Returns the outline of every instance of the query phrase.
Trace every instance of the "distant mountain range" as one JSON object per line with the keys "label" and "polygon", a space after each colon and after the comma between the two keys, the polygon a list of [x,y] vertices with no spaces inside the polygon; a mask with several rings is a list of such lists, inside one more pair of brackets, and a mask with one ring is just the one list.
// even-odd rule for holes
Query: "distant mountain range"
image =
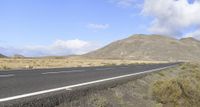
{"label": "distant mountain range", "polygon": [[2,54],[0,54],[0,58],[5,58],[6,56]]}
{"label": "distant mountain range", "polygon": [[189,38],[177,39],[165,36],[157,35],[144,35],[140,34],[138,35],[134,35],[122,40],[119,40],[108,45],[102,48],[92,52],[83,55],[84,57],[95,58],[117,59],[124,59],[139,60],[143,60],[170,61],[200,61],[200,41],[197,40],[193,38]]}

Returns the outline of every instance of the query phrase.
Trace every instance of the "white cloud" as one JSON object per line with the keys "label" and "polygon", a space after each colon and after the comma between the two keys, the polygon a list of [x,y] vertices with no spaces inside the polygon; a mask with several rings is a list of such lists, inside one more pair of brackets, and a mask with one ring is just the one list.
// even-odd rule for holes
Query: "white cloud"
{"label": "white cloud", "polygon": [[199,26],[200,24],[200,13],[199,15],[200,9],[200,4],[199,0],[197,0],[193,3],[191,4],[186,0],[145,0],[144,3],[143,7],[142,14],[152,16],[154,17],[154,19],[152,23],[152,25],[149,29],[150,32],[153,33],[169,35],[181,35],[182,31],[187,28],[191,26]]}
{"label": "white cloud", "polygon": [[109,28],[111,26],[108,24],[99,24],[91,23],[87,25],[87,27],[95,30],[103,30]]}
{"label": "white cloud", "polygon": [[56,42],[52,45],[55,47],[61,47],[71,49],[79,49],[89,45],[91,44],[88,42],[77,39],[73,39],[75,40],[65,40],[67,41],[60,40],[54,41]]}
{"label": "white cloud", "polygon": [[21,48],[13,48],[9,47],[0,49],[0,50],[4,50],[1,52],[4,53],[8,55],[19,54],[26,56],[59,56],[75,54],[83,54],[96,49],[100,47],[97,43],[94,43],[77,39],[73,39],[75,40],[57,40],[53,43],[50,45],[42,45],[28,46]]}

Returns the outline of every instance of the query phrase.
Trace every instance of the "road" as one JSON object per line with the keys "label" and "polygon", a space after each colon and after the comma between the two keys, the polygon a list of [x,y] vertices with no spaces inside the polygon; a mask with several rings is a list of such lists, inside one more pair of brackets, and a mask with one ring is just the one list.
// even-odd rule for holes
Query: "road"
{"label": "road", "polygon": [[22,70],[4,71],[0,72],[0,102],[3,102],[17,99],[46,93],[50,92],[57,91],[64,89],[63,87],[71,88],[85,85],[92,84],[97,82],[101,82],[108,81],[112,79],[116,79],[138,74],[146,72],[153,72],[147,70],[152,70],[159,69],[165,67],[170,67],[175,65],[178,63],[171,63],[169,64],[147,64],[149,65],[143,64],[139,65],[117,66],[110,66],[98,67],[70,68],[66,68],[46,69],[26,70]]}

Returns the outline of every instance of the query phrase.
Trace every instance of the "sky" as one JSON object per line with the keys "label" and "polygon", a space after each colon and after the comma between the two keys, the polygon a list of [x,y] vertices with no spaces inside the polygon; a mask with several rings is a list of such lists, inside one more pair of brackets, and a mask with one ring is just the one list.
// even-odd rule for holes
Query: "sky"
{"label": "sky", "polygon": [[135,34],[160,34],[176,38],[189,37],[194,37],[200,40],[200,0],[0,0],[0,53],[10,56],[16,54],[20,54],[26,56],[55,56],[77,54],[83,54],[102,47],[112,42],[129,36]]}

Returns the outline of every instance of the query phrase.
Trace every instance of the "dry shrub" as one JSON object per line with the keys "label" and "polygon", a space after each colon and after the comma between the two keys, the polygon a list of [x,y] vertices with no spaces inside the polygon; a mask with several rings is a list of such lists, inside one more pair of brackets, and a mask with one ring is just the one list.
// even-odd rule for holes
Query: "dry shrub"
{"label": "dry shrub", "polygon": [[6,65],[1,65],[0,69],[7,70],[8,70],[10,69],[11,68]]}
{"label": "dry shrub", "polygon": [[200,81],[195,80],[197,79],[191,78],[187,78],[183,79],[183,78],[179,80],[179,83],[181,88],[183,92],[183,96],[187,101],[188,99],[191,104],[196,104],[200,105]]}
{"label": "dry shrub", "polygon": [[182,70],[179,75],[175,78],[174,79],[160,80],[156,81],[152,86],[152,96],[158,103],[162,103],[163,104],[167,107],[200,107],[200,67],[198,64],[190,63],[186,63],[188,64],[183,64],[180,68],[180,70]]}
{"label": "dry shrub", "polygon": [[98,95],[100,96],[93,96],[90,100],[91,105],[94,107],[109,107],[110,104],[109,103],[107,99],[102,96]]}
{"label": "dry shrub", "polygon": [[153,84],[152,91],[153,98],[158,102],[165,104],[171,102],[177,102],[177,100],[181,97],[182,91],[180,87],[179,86],[178,82],[176,80],[172,79],[173,80],[166,80],[158,81]]}

